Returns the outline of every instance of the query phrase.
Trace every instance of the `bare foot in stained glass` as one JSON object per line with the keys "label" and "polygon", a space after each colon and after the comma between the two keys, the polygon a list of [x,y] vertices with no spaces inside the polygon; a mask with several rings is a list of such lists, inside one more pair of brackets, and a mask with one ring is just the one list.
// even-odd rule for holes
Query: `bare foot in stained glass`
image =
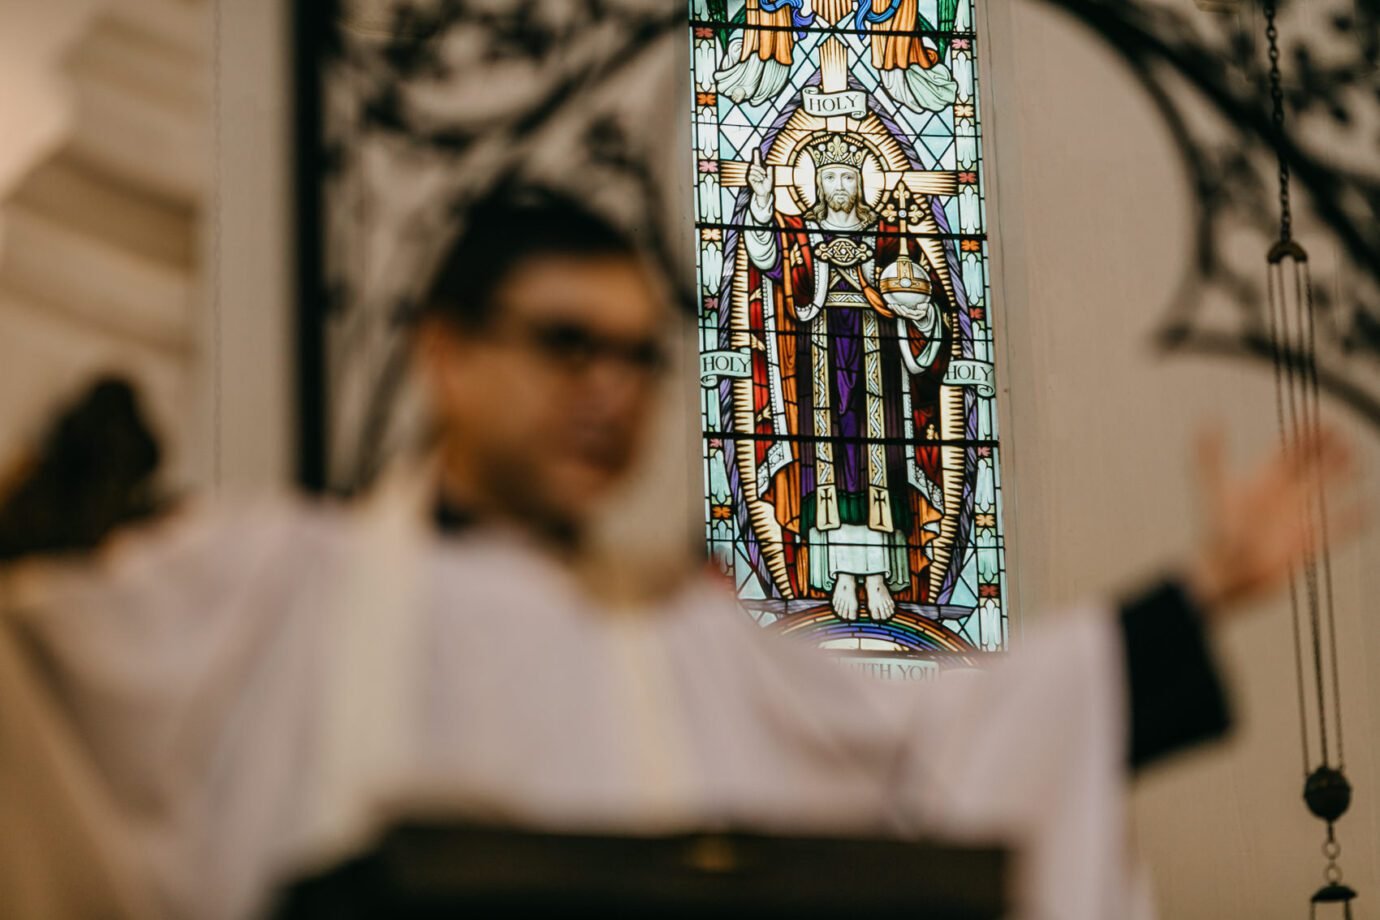
{"label": "bare foot in stained glass", "polygon": [[854,575],[846,573],[838,573],[832,600],[832,605],[838,617],[844,620],[857,620],[859,613],[859,604],[857,594],[857,583]]}
{"label": "bare foot in stained glass", "polygon": [[884,574],[871,574],[866,576],[865,583],[869,615],[873,620],[882,621],[890,619],[895,612],[895,603],[887,587]]}

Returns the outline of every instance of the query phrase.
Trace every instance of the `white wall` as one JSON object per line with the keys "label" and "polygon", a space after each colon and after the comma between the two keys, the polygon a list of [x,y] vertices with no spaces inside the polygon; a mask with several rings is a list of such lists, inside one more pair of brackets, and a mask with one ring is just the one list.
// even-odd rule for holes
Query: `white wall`
{"label": "white wall", "polygon": [[208,26],[219,33],[218,76],[212,87],[219,98],[216,117],[218,196],[208,216],[208,284],[212,309],[207,313],[206,336],[211,348],[203,410],[211,452],[205,472],[207,480],[233,491],[268,488],[292,482],[295,474],[295,414],[294,261],[292,220],[291,143],[293,93],[290,80],[288,5],[277,0],[211,0],[215,18]]}
{"label": "white wall", "polygon": [[[1191,544],[1196,512],[1189,473],[1194,432],[1208,421],[1223,424],[1242,460],[1269,446],[1274,436],[1273,385],[1268,367],[1156,354],[1150,338],[1187,260],[1189,200],[1168,138],[1147,102],[1115,60],[1076,25],[1038,3],[990,3],[991,102],[987,115],[989,176],[999,257],[994,296],[1004,307],[1004,439],[1013,596],[1026,622],[1038,621],[1038,609],[1123,587],[1173,561]],[[1159,769],[1141,783],[1135,801],[1136,837],[1153,870],[1163,916],[1178,920],[1304,916],[1308,897],[1321,883],[1322,825],[1304,811],[1289,618],[1281,604],[1227,629],[1221,644],[1237,692],[1241,726],[1230,745]],[[1349,772],[1358,791],[1351,812],[1339,825],[1347,879],[1370,899],[1379,891],[1375,739],[1379,737],[1380,621],[1372,614],[1379,585],[1380,529],[1336,559]],[[1342,413],[1333,414],[1362,443],[1372,488],[1380,464],[1380,434]],[[1307,235],[1321,283],[1331,283],[1327,245]]]}

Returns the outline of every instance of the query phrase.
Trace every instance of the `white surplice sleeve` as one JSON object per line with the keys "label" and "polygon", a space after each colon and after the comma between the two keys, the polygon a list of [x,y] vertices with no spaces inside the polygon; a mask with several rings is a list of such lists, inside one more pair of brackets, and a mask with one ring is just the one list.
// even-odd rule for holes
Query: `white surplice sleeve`
{"label": "white surplice sleeve", "polygon": [[[216,511],[189,511],[117,536],[89,559],[24,561],[0,571],[0,752],[19,752],[0,767],[0,812],[30,816],[34,824],[65,821],[82,844],[89,873],[79,872],[68,855],[35,847],[23,860],[15,854],[27,849],[13,826],[0,831],[0,885],[19,877],[36,911],[50,903],[63,916],[60,887],[90,883],[102,916],[244,916],[270,860],[275,829],[292,818],[293,773],[303,767],[296,759],[309,743],[311,693],[303,692],[319,668],[320,592],[329,568],[331,528],[322,515],[285,500]],[[49,801],[31,801],[35,790],[46,791]]]}
{"label": "white surplice sleeve", "polygon": [[916,733],[904,740],[913,765],[902,788],[916,799],[904,809],[935,830],[954,835],[1016,840],[1019,853],[1016,886],[1024,917],[1075,920],[1133,916],[1127,843],[1127,694],[1121,635],[1113,612],[1089,610],[1068,614],[1046,627],[990,672],[952,674],[927,688]]}
{"label": "white surplice sleeve", "polygon": [[[870,762],[882,799],[883,824],[904,835],[1012,846],[1019,855],[1014,886],[1021,920],[1101,920],[1142,915],[1130,892],[1132,875],[1126,837],[1127,743],[1127,691],[1121,632],[1114,611],[1089,608],[1051,619],[1008,656],[975,672],[948,671],[936,681],[882,681],[848,669],[843,663],[753,627],[760,638],[741,643],[751,657],[756,705],[769,711],[760,720],[802,756],[821,757],[820,750],[831,750],[840,763]],[[841,780],[811,794],[822,803],[845,788]]]}

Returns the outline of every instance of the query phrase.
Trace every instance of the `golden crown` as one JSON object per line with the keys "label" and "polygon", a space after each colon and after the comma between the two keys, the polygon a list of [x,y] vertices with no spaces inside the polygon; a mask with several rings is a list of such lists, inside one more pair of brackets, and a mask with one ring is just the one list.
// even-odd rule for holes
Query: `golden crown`
{"label": "golden crown", "polygon": [[867,154],[866,148],[845,140],[839,134],[833,134],[829,138],[812,143],[808,149],[817,170],[830,166],[843,165],[861,170]]}

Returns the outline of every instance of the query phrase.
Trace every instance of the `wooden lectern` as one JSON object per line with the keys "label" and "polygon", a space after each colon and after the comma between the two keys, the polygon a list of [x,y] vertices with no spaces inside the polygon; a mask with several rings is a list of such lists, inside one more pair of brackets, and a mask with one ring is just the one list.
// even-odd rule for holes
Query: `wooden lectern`
{"label": "wooden lectern", "polygon": [[868,839],[788,838],[733,833],[653,837],[625,837],[534,833],[472,826],[416,824],[397,828],[369,854],[327,873],[297,883],[285,892],[275,916],[279,920],[345,920],[518,917],[646,917],[658,919],[743,915],[759,918],[911,918],[915,920],[988,920],[1005,914],[1007,854],[1000,850]]}

